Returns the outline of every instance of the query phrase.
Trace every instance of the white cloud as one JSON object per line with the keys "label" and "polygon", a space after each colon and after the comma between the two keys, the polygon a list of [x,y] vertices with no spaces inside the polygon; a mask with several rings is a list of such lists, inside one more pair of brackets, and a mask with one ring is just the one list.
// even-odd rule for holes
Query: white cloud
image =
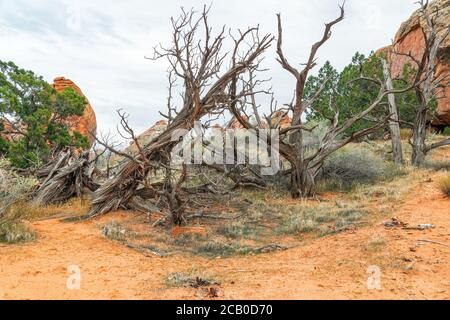
{"label": "white cloud", "polygon": [[[96,112],[100,131],[114,130],[117,122],[115,109],[121,107],[131,114],[130,120],[139,133],[159,119],[158,110],[163,110],[166,102],[166,63],[146,60],[143,56],[151,56],[153,46],[170,41],[170,30],[169,17],[179,14],[179,6],[201,8],[205,1],[152,1],[137,0],[119,1],[95,0],[52,0],[48,1],[0,0],[0,59],[13,61],[20,66],[42,75],[50,82],[57,76],[64,76],[76,82],[88,97]],[[215,0],[213,4],[210,18],[213,25],[218,28],[223,24],[235,29],[260,24],[264,32],[276,33],[276,13],[282,13],[285,35],[285,50],[292,64],[304,62],[312,43],[318,39],[323,31],[323,23],[335,17],[338,13],[339,0],[290,0],[286,1],[264,0],[235,0],[221,1]],[[368,53],[390,43],[400,25],[414,10],[414,0],[349,0],[346,4],[346,19],[334,29],[333,37],[319,52],[319,65],[329,60],[338,68],[345,66],[356,51]],[[292,79],[275,63],[275,53],[273,49],[267,53],[267,61],[279,102],[288,102],[293,89]]]}

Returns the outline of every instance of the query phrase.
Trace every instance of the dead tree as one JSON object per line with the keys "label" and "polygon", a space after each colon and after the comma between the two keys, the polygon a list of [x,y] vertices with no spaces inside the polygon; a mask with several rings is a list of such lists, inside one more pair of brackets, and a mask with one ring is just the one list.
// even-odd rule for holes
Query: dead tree
{"label": "dead tree", "polygon": [[[335,116],[329,119],[330,124],[326,133],[319,143],[318,149],[310,155],[306,154],[307,149],[304,139],[304,132],[315,130],[302,122],[303,116],[308,109],[313,107],[313,103],[325,86],[327,79],[315,94],[308,98],[304,99],[304,89],[309,72],[316,64],[316,55],[321,46],[331,37],[331,28],[344,19],[344,9],[341,5],[339,17],[331,22],[326,24],[323,36],[319,41],[312,46],[308,60],[302,70],[295,69],[288,61],[284,54],[282,47],[282,31],[281,16],[277,14],[278,20],[278,35],[277,50],[278,60],[282,67],[296,79],[295,94],[292,104],[287,105],[286,111],[291,112],[293,116],[290,125],[280,130],[280,142],[279,149],[280,155],[290,163],[291,168],[288,172],[291,178],[291,193],[293,198],[301,198],[314,196],[316,179],[326,158],[334,152],[351,142],[362,138],[376,131],[386,125],[391,116],[375,121],[372,127],[358,131],[346,136],[345,132],[357,122],[366,117],[373,111],[382,105],[382,102],[387,95],[404,92],[412,88],[408,88],[401,90],[388,90],[385,80],[370,78],[363,76],[353,81],[370,81],[380,86],[377,98],[360,112],[340,123],[339,118],[339,110],[335,110]],[[232,107],[232,111],[245,128],[254,128],[245,117]],[[272,123],[272,115],[283,109],[275,108],[270,115],[266,116],[268,123]]]}
{"label": "dead tree", "polygon": [[[270,46],[273,39],[269,34],[260,38],[254,36],[257,28],[247,34],[245,39],[254,44],[246,48],[247,42],[243,41],[235,46],[234,50],[243,51],[242,58],[230,67],[223,71],[226,56],[223,52],[223,45],[225,37],[224,27],[216,37],[212,37],[208,19],[208,10],[206,6],[198,18],[194,11],[183,11],[178,19],[171,19],[173,31],[172,38],[172,45],[167,48],[161,46],[155,49],[155,59],[166,58],[170,65],[172,73],[183,82],[182,106],[171,119],[167,129],[156,138],[142,147],[138,154],[126,159],[118,170],[117,174],[101,186],[94,195],[92,206],[89,217],[100,215],[127,205],[133,198],[139,185],[145,183],[150,170],[167,162],[167,156],[178,142],[173,139],[174,134],[179,130],[191,130],[196,122],[204,116],[216,112],[219,108],[223,108],[223,103],[218,103],[219,98],[223,99],[225,90],[233,79],[254,66],[259,56]],[[175,188],[178,184],[165,189],[169,195],[175,195],[170,199],[177,203]]]}
{"label": "dead tree", "polygon": [[[401,166],[405,163],[404,162],[400,130],[399,114],[396,102],[395,94],[392,93],[388,95],[388,100],[389,110],[391,117],[389,120],[389,129],[391,138],[393,158],[396,165]],[[385,59],[381,57],[381,61],[383,66],[383,74],[386,81],[386,88],[389,90],[394,90],[393,82],[391,76],[391,71],[390,63]]]}
{"label": "dead tree", "polygon": [[396,53],[406,55],[409,57],[417,71],[415,75],[415,93],[419,104],[415,107],[415,117],[413,125],[413,135],[410,142],[413,150],[411,161],[413,166],[419,166],[423,164],[426,155],[431,151],[435,149],[446,145],[450,145],[450,139],[446,139],[429,145],[426,144],[427,132],[427,124],[433,113],[433,106],[440,97],[439,94],[439,88],[444,88],[450,86],[450,80],[448,76],[447,77],[439,74],[436,69],[438,61],[445,61],[448,57],[448,52],[439,49],[450,33],[450,25],[443,32],[438,33],[436,22],[439,11],[433,19],[430,14],[428,1],[420,0],[420,11],[427,24],[427,30],[423,29],[425,42],[422,56],[418,59],[414,57],[409,53]]}
{"label": "dead tree", "polygon": [[36,171],[35,174],[41,181],[39,187],[33,196],[33,203],[38,204],[42,204],[57,203],[66,201],[73,197],[81,197],[86,194],[86,190],[95,191],[99,186],[92,177],[95,169],[93,164],[94,160],[89,159],[90,151],[80,151],[73,148],[69,148],[60,152],[51,160],[45,165]]}

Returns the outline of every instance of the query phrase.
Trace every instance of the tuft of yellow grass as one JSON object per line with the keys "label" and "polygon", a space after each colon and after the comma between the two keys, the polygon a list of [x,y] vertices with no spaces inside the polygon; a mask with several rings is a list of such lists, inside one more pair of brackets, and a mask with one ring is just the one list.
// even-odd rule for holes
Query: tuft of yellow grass
{"label": "tuft of yellow grass", "polygon": [[42,219],[46,218],[57,217],[67,215],[76,216],[85,214],[89,211],[90,205],[89,201],[77,198],[73,198],[67,202],[62,204],[39,206],[25,201],[14,204],[10,209],[8,213],[7,217],[12,220],[25,220],[30,221]]}
{"label": "tuft of yellow grass", "polygon": [[401,130],[400,128],[400,134],[401,140],[408,140],[412,137],[413,133],[411,129],[406,128],[402,128]]}
{"label": "tuft of yellow grass", "polygon": [[448,174],[439,180],[439,187],[442,192],[447,196],[450,197],[450,171]]}

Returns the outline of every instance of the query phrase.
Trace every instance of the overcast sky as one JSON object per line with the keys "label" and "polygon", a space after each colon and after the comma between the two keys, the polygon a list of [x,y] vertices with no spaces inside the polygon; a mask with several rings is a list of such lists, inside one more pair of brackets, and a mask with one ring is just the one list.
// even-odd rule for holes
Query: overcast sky
{"label": "overcast sky", "polygon": [[[178,14],[180,7],[201,9],[204,3],[212,5],[210,20],[216,31],[223,23],[229,28],[243,28],[259,24],[264,32],[276,33],[276,13],[280,12],[283,18],[285,52],[292,64],[299,64],[305,61],[311,45],[323,32],[323,23],[337,17],[339,0],[240,0],[190,1],[168,0],[164,1],[146,0],[0,0],[0,59],[13,61],[21,67],[32,70],[50,82],[59,75],[72,79],[84,92],[96,112],[99,131],[114,130],[117,122],[115,110],[121,107],[131,114],[130,120],[137,132],[143,131],[159,119],[158,110],[164,110],[167,92],[166,70],[167,66],[164,61],[151,61],[143,58],[152,55],[152,48],[159,43],[169,43],[171,34],[169,18]],[[346,19],[334,29],[333,37],[321,50],[318,55],[320,65],[328,60],[339,69],[345,66],[356,51],[368,53],[390,43],[400,25],[415,9],[414,0],[347,0],[346,5]],[[277,98],[282,103],[290,101],[294,81],[275,63],[275,52],[273,48],[267,54],[267,61]]]}

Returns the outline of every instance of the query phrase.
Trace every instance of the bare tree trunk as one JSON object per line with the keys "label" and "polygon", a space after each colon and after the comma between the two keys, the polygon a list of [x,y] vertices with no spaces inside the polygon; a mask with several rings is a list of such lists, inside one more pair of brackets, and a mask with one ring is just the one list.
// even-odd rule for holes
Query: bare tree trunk
{"label": "bare tree trunk", "polygon": [[[391,115],[389,122],[389,128],[391,137],[393,156],[394,163],[397,165],[402,166],[404,163],[400,133],[399,116],[395,98],[395,94],[391,93],[392,94],[388,94],[389,107],[389,111]],[[389,90],[394,90],[394,89],[390,72],[390,66],[387,60],[381,59],[382,60],[384,76],[386,80],[386,89]]]}
{"label": "bare tree trunk", "polygon": [[311,169],[307,165],[303,164],[299,164],[292,167],[291,180],[291,194],[294,199],[303,198],[309,198],[315,196],[315,175]]}
{"label": "bare tree trunk", "polygon": [[417,112],[414,124],[412,140],[412,148],[413,150],[411,164],[417,167],[422,165],[424,161],[426,153],[425,152],[426,145],[425,144],[426,134],[427,136],[426,127],[426,118],[428,112],[426,108],[422,108],[419,112]]}

